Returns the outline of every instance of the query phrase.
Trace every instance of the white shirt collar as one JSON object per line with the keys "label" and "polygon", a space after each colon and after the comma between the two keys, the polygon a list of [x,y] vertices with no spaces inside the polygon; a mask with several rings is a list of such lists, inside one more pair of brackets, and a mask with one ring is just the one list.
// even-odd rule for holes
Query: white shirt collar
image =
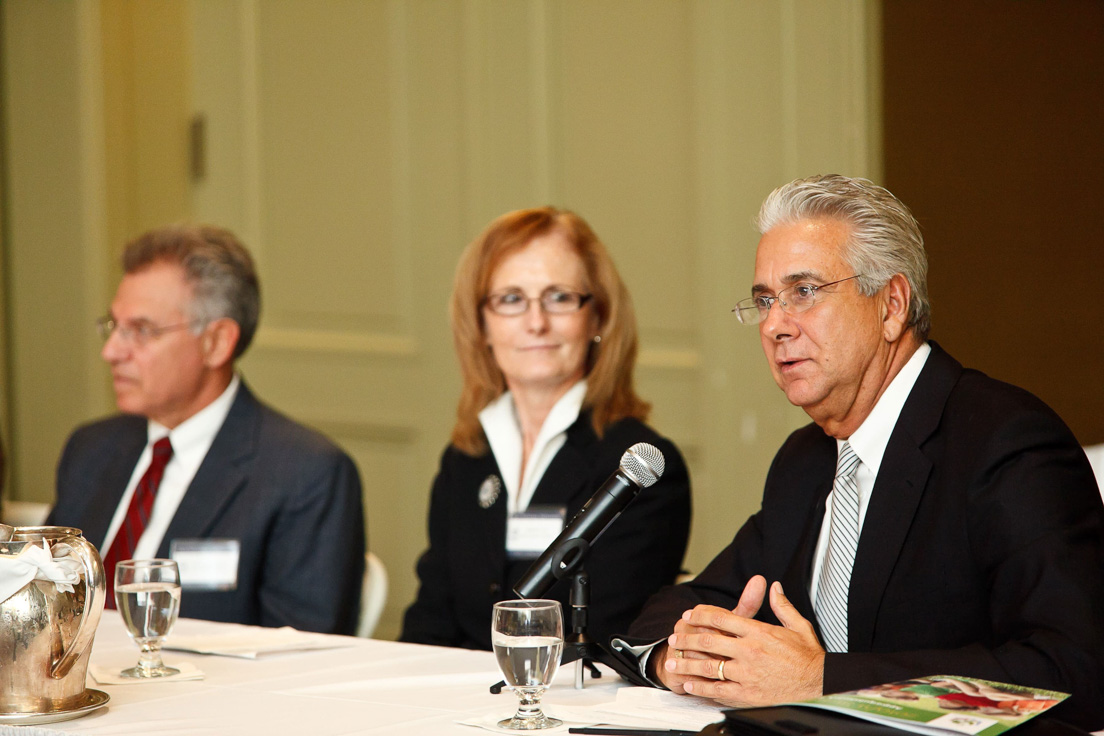
{"label": "white shirt collar", "polygon": [[526,509],[544,472],[566,440],[566,431],[578,418],[586,393],[587,385],[585,379],[572,386],[555,404],[543,423],[525,469],[521,468],[522,440],[520,424],[511,392],[507,391],[482,410],[479,418],[500,471],[509,502],[508,509],[511,514]]}
{"label": "white shirt collar", "polygon": [[135,557],[146,558],[155,557],[170,523],[184,496],[227,416],[240,387],[240,378],[235,374],[230,383],[219,397],[172,430],[150,419],[147,424],[148,443],[132,473],[131,478],[114,515],[101,549],[108,549],[120,527],[136,487],[152,460],[152,444],[168,435],[173,448],[173,454],[164,471],[149,521],[134,551]]}
{"label": "white shirt collar", "polygon": [[[847,440],[860,460],[855,477],[858,496],[859,528],[863,527],[882,458],[900,414],[931,351],[930,345],[925,341],[910,358],[894,378],[861,425]],[[819,590],[819,582],[830,534],[831,512],[835,494],[829,494],[815,553],[809,590],[811,598],[815,601]],[[845,440],[837,440],[837,457]]]}
{"label": "white shirt collar", "polygon": [[239,377],[236,373],[227,387],[215,400],[171,430],[152,419],[148,421],[147,435],[149,446],[167,434],[172,444],[174,460],[183,454],[188,455],[201,446],[200,460],[202,459],[228,414],[241,382]]}
{"label": "white shirt collar", "polygon": [[[931,351],[930,345],[926,342],[919,347],[893,379],[862,424],[847,440],[861,461],[869,470],[873,478],[877,477],[880,464],[889,440],[900,414]],[[842,445],[845,440],[837,440],[837,452]]]}

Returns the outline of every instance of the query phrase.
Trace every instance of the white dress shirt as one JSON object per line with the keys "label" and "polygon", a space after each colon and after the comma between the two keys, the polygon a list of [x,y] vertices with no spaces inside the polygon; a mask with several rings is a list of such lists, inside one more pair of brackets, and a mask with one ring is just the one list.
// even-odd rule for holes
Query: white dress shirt
{"label": "white dress shirt", "polygon": [[508,499],[507,514],[519,513],[526,510],[545,471],[566,440],[566,431],[578,418],[586,392],[586,380],[581,380],[569,389],[555,404],[544,421],[524,469],[521,467],[523,444],[521,427],[512,393],[508,391],[480,411],[479,418],[502,476]]}
{"label": "white dress shirt", "polygon": [[[859,428],[848,439],[837,439],[837,458],[844,441],[848,442],[860,461],[855,477],[859,499],[859,529],[860,535],[875,482],[886,447],[905,403],[931,351],[930,345],[925,342],[916,351],[893,379]],[[810,600],[815,603],[823,561],[828,546],[833,496],[830,492],[827,499],[825,511],[815,553],[809,590]]]}
{"label": "white dress shirt", "polygon": [[103,544],[100,548],[105,555],[122,524],[136,487],[151,463],[153,444],[165,436],[169,437],[174,453],[165,468],[148,523],[134,550],[135,559],[155,558],[170,523],[195,475],[226,418],[240,385],[240,379],[236,374],[223,393],[207,406],[171,430],[152,420],[148,420],[147,445],[139,459],[109,527]]}

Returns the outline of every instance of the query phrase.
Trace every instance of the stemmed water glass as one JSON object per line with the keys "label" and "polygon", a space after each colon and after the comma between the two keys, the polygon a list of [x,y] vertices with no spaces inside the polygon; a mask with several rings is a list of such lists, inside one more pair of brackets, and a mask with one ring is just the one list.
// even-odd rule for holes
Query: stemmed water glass
{"label": "stemmed water glass", "polygon": [[120,676],[130,678],[153,678],[179,674],[180,670],[164,665],[161,656],[162,641],[171,632],[179,611],[181,589],[177,562],[167,559],[123,560],[116,565],[114,592],[117,606],[131,637],[142,648],[137,666],[121,671]]}
{"label": "stemmed water glass", "polygon": [[498,727],[516,730],[532,730],[552,728],[562,725],[562,721],[546,716],[540,709],[540,697],[550,684],[558,668],[563,646],[563,625],[561,607],[558,601],[534,599],[499,602],[494,605],[492,628],[492,645],[506,684],[517,693],[521,703],[515,715],[498,723]]}

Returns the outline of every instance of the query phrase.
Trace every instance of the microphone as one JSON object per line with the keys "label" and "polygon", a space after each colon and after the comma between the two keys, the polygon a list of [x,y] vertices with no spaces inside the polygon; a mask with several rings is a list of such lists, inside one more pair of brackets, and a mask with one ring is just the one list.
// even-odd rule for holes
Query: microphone
{"label": "microphone", "polygon": [[586,557],[592,544],[620,514],[642,488],[650,487],[662,476],[665,466],[664,456],[656,447],[647,443],[636,443],[623,454],[618,470],[605,482],[572,519],[561,533],[533,564],[512,590],[522,599],[541,597],[561,578],[571,575]]}

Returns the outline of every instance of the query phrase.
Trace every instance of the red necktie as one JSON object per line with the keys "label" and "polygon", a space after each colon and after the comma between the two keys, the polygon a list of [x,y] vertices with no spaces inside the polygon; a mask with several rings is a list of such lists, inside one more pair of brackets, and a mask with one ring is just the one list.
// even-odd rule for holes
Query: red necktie
{"label": "red necktie", "polygon": [[105,576],[107,580],[106,606],[113,610],[116,606],[113,593],[114,588],[115,566],[120,561],[132,559],[136,547],[149,520],[157,491],[162,479],[166,465],[172,457],[173,450],[167,435],[153,445],[151,463],[135,489],[124,519],[104,559]]}

